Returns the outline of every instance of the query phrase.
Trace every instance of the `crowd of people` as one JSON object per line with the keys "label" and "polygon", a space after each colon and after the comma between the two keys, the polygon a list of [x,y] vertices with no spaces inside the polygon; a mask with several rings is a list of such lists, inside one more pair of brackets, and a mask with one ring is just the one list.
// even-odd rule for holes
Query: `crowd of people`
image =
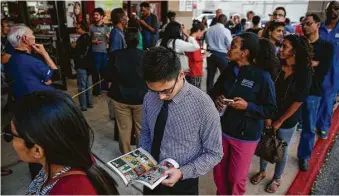
{"label": "crowd of people", "polygon": [[[233,15],[229,21],[219,8],[209,28],[206,20],[194,20],[189,33],[176,19],[174,11],[167,14],[169,22],[161,27],[156,16],[150,12],[150,3],[144,2],[140,5],[141,18],[134,16],[129,19],[125,10],[121,8],[112,9],[111,18],[114,27],[110,32],[103,22],[104,12],[102,8],[95,8],[92,14],[94,24],[76,23],[76,31],[80,36],[74,45],[77,76],[79,106],[66,94],[53,88],[51,78],[57,67],[41,44],[36,43],[33,33],[28,27],[21,25],[8,27],[9,21],[2,19],[2,46],[1,63],[5,73],[13,81],[8,84],[9,99],[14,106],[9,109],[13,117],[3,134],[5,140],[12,143],[21,160],[29,163],[32,180],[26,194],[118,194],[115,181],[107,172],[97,165],[90,151],[94,133],[81,113],[93,107],[93,96],[99,96],[106,90],[109,115],[111,119],[116,121],[121,154],[131,152],[131,138],[135,132],[137,146],[147,150],[158,162],[170,157],[179,163],[180,168],[171,168],[164,173],[169,176],[153,190],[144,187],[143,194],[190,195],[199,195],[199,177],[213,170],[218,195],[243,195],[246,190],[246,182],[251,162],[264,130],[275,132],[288,145],[299,124],[302,128],[298,152],[298,163],[301,171],[310,170],[308,163],[311,157],[317,129],[320,139],[327,139],[336,96],[339,90],[339,1],[330,1],[325,11],[326,19],[323,23],[318,15],[309,13],[301,18],[299,29],[293,29],[286,17],[288,12],[282,7],[277,7],[272,14],[272,19],[261,28],[260,19],[252,10],[247,13],[247,19],[242,20],[238,15]],[[285,150],[282,161],[275,163],[275,173],[265,189],[269,193],[275,193],[282,183],[282,177],[288,158],[288,150]],[[252,184],[256,185],[266,178],[267,161],[261,158],[259,172],[249,178]],[[201,90],[201,83],[204,71],[203,64],[205,58],[207,63],[206,93]],[[207,44],[207,51],[203,53],[201,39]],[[221,73],[214,83],[217,70]]]}

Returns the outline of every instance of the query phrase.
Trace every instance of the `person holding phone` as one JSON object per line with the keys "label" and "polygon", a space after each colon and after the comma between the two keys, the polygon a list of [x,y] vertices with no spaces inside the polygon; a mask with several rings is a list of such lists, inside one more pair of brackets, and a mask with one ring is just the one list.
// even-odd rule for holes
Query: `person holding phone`
{"label": "person holding phone", "polygon": [[[253,33],[243,33],[238,36],[232,41],[230,49],[228,52],[228,57],[231,62],[227,68],[222,72],[211,92],[211,97],[215,102],[216,106],[219,111],[227,106],[225,112],[221,118],[222,132],[222,139],[224,156],[220,163],[214,169],[214,179],[217,189],[217,194],[222,195],[240,195],[245,193],[245,188],[249,167],[264,126],[264,119],[273,118],[277,112],[275,97],[275,88],[270,73],[262,69],[263,65],[254,63],[256,58],[260,55],[260,44],[258,36]],[[274,56],[274,49],[270,53]]]}

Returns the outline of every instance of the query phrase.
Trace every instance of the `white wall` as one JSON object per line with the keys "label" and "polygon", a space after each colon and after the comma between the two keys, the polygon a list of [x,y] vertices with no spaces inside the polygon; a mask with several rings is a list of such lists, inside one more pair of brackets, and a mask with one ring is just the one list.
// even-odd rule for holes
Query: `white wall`
{"label": "white wall", "polygon": [[235,14],[235,13],[239,14],[243,17],[246,17],[246,12],[251,10],[255,12],[255,14],[261,16],[262,19],[268,19],[268,14],[271,14],[276,7],[281,6],[285,7],[287,13],[287,17],[291,19],[291,21],[299,21],[300,16],[304,16],[308,8],[309,0],[277,0],[255,1],[233,0],[210,1],[196,0],[198,7],[197,15],[201,14],[204,11],[211,11],[215,12],[216,9],[222,9],[224,14],[225,14],[229,17],[230,14]]}

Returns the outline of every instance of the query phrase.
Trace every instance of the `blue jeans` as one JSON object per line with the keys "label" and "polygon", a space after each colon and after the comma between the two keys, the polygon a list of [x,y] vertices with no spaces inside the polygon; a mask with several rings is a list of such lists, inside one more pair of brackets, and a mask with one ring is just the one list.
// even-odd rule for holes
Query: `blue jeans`
{"label": "blue jeans", "polygon": [[[284,154],[284,159],[280,162],[275,164],[275,170],[274,174],[273,179],[280,179],[283,173],[285,167],[288,160],[288,147],[294,132],[296,130],[297,126],[292,127],[294,128],[284,129],[280,128],[277,134],[279,138],[284,140],[288,145]],[[266,171],[267,166],[268,164],[268,162],[262,159],[260,159],[260,171]]]}
{"label": "blue jeans", "polygon": [[317,122],[316,126],[318,130],[327,132],[331,125],[331,121],[333,113],[333,109],[337,93],[335,92],[329,92],[323,91],[323,95],[322,95],[319,108],[317,114]]}
{"label": "blue jeans", "polygon": [[317,113],[319,106],[321,97],[317,96],[308,96],[304,103],[302,104],[301,109],[303,125],[301,134],[300,138],[300,142],[298,148],[298,156],[299,160],[309,160],[311,156],[315,140],[315,131],[316,125]]}
{"label": "blue jeans", "polygon": [[[85,90],[91,86],[91,80],[90,76],[86,70],[82,69],[78,69],[77,72],[77,79],[78,91],[79,93]],[[89,89],[89,90],[84,93],[83,93],[78,96],[81,109],[87,109],[88,105],[89,106],[91,107],[93,105],[92,100],[92,89]]]}
{"label": "blue jeans", "polygon": [[[105,74],[107,71],[107,61],[108,63],[107,53],[97,52],[93,52],[93,56],[95,64],[96,69],[94,74],[93,75],[93,83],[97,83],[99,81],[104,78]],[[102,82],[102,83],[95,86],[94,93],[95,95],[99,95],[101,93],[101,89],[108,90],[108,83],[106,82]]]}

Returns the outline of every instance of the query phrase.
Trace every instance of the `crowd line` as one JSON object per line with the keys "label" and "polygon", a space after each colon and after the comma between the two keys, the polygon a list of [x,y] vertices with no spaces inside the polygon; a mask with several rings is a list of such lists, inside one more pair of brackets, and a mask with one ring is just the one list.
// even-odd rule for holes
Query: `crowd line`
{"label": "crowd line", "polygon": [[[199,195],[199,177],[212,171],[218,195],[243,195],[246,190],[246,182],[251,162],[264,132],[275,134],[286,146],[279,161],[275,162],[274,176],[266,176],[268,161],[261,156],[259,171],[249,179],[254,186],[266,178],[271,178],[264,191],[274,194],[283,182],[282,177],[288,158],[288,147],[295,130],[302,129],[297,153],[299,170],[305,172],[312,168],[308,165],[317,133],[322,140],[327,139],[335,102],[339,89],[339,1],[330,1],[325,9],[326,19],[323,23],[317,14],[308,13],[300,18],[300,23],[295,28],[291,24],[284,7],[277,7],[271,15],[271,19],[262,27],[259,17],[252,11],[247,12],[247,20],[234,15],[229,18],[219,8],[210,26],[205,18],[200,21],[194,19],[189,32],[176,18],[175,12],[168,12],[168,23],[160,27],[157,17],[150,12],[150,3],[144,2],[140,5],[141,18],[134,14],[129,19],[125,10],[121,8],[112,9],[111,18],[114,28],[110,31],[103,21],[105,13],[102,8],[95,8],[92,14],[93,23],[89,26],[84,23],[76,23],[76,30],[81,36],[73,43],[78,92],[79,106],[69,95],[53,88],[51,78],[58,68],[42,45],[37,43],[31,29],[23,25],[10,26],[11,22],[5,19],[1,21],[2,106],[13,118],[3,132],[3,138],[11,143],[22,161],[29,163],[32,182],[25,194],[43,195],[52,194],[119,194],[115,180],[103,169],[97,165],[91,151],[93,132],[82,113],[94,107],[93,98],[107,91],[107,104],[110,118],[116,122],[121,154],[131,152],[131,138],[136,137],[136,145],[146,150],[158,161],[171,158],[179,162],[180,168],[172,168],[166,171],[167,178],[153,190],[144,187],[143,194],[148,195]],[[203,63],[206,58],[207,72],[206,92],[201,91],[201,83],[204,71]],[[2,175],[9,175],[11,171],[2,168]],[[215,76],[218,69],[221,73],[215,83]]]}

